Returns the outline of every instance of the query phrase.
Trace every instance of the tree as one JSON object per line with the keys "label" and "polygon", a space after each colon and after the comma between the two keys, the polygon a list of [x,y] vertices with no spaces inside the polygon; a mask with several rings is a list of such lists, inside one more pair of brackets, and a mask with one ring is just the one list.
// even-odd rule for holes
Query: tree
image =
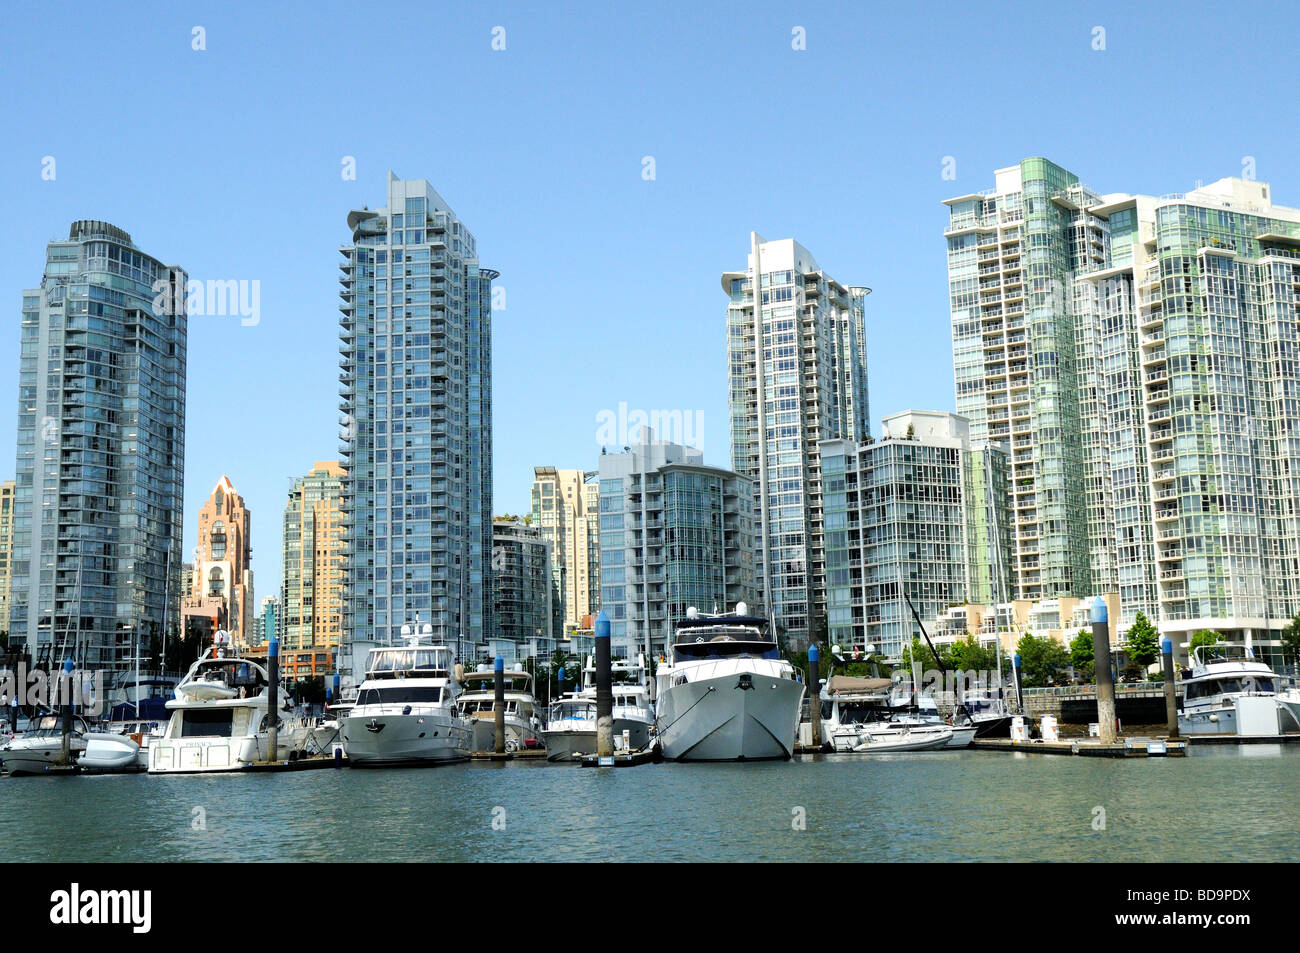
{"label": "tree", "polygon": [[1146,667],[1155,661],[1160,655],[1159,637],[1155,628],[1141,611],[1137,611],[1134,624],[1128,631],[1126,637],[1125,648],[1131,660],[1141,667]]}
{"label": "tree", "polygon": [[1189,655],[1195,651],[1195,649],[1201,646],[1214,645],[1223,641],[1221,634],[1216,631],[1207,629],[1203,629],[1196,633],[1189,642]]}
{"label": "tree", "polygon": [[1300,613],[1298,613],[1282,631],[1280,636],[1284,660],[1294,664],[1300,663]]}
{"label": "tree", "polygon": [[966,638],[954,642],[946,649],[951,668],[963,671],[993,672],[997,667],[997,655],[995,649],[980,644],[973,636],[968,634]]}
{"label": "tree", "polygon": [[1022,684],[1027,687],[1041,687],[1054,683],[1059,672],[1069,666],[1070,658],[1064,645],[1051,638],[1038,638],[1029,633],[1024,633],[1017,647],[1017,651],[1021,657]]}
{"label": "tree", "polygon": [[1095,660],[1093,638],[1091,632],[1082,628],[1071,642],[1069,647],[1071,663],[1079,676],[1088,679],[1093,677]]}

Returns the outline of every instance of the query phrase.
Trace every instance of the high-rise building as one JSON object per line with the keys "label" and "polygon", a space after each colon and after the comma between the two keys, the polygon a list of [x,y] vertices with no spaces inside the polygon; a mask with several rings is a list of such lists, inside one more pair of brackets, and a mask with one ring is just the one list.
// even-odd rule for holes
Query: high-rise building
{"label": "high-rise building", "polygon": [[755,606],[757,596],[752,483],[748,479],[730,471],[705,465],[699,449],[655,441],[638,444],[627,452],[600,456],[599,480],[601,604],[611,620],[611,650],[619,657],[632,657],[648,648],[653,655],[670,645],[676,624],[691,606],[705,612],[729,610],[742,601]]}
{"label": "high-rise building", "polygon": [[554,649],[553,616],[553,594],[551,544],[542,536],[538,527],[516,519],[495,519],[492,558],[495,634],[488,642],[487,655],[494,658],[498,653],[510,664],[531,656],[548,657]]}
{"label": "high-rise building", "polygon": [[[1009,444],[1012,517],[1015,543],[1012,570],[1017,598],[1031,600],[1083,594],[1092,589],[1088,519],[1102,503],[1085,493],[1083,417],[1096,406],[1096,392],[1081,389],[1080,348],[1076,348],[1074,275],[1097,265],[1098,244],[1078,210],[1094,200],[1074,175],[1043,159],[1035,158],[996,173],[996,190],[947,200],[951,215],[947,236],[957,413],[969,419],[972,440],[992,439]],[[1082,371],[1091,382],[1097,367],[1093,362]]]}
{"label": "high-rise building", "polygon": [[[1300,486],[1300,368],[1296,361],[1297,282],[1300,278],[1300,211],[1273,204],[1268,183],[1230,177],[1176,196],[1098,195],[1045,159],[1030,159],[996,174],[996,192],[950,199],[949,262],[959,411],[985,415],[989,435],[1011,440],[1017,598],[1079,595],[1083,577],[1098,592],[1118,591],[1122,630],[1142,611],[1179,645],[1203,628],[1276,652],[1278,632],[1300,607],[1300,517],[1292,511]],[[1018,254],[1024,240],[1037,251],[1038,268],[1022,269]]]}
{"label": "high-rise building", "polygon": [[768,613],[789,640],[802,641],[825,620],[826,596],[819,442],[838,438],[857,443],[869,435],[864,304],[870,288],[842,285],[822,271],[807,249],[791,239],[769,242],[752,233],[747,270],[723,273],[721,286],[730,299],[727,312],[732,461],[735,471],[753,481],[757,498],[760,550],[760,590]]}
{"label": "high-rise building", "polygon": [[4,633],[7,639],[9,631],[9,606],[14,493],[16,484],[14,480],[0,483],[0,633]]}
{"label": "high-rise building", "polygon": [[279,596],[274,595],[263,597],[254,624],[254,636],[251,644],[256,647],[263,647],[267,640],[267,612],[268,606],[272,609],[274,624],[277,628],[277,635],[281,635],[282,604]]}
{"label": "high-rise building", "polygon": [[337,461],[316,462],[309,474],[295,480],[287,499],[283,517],[281,645],[287,650],[315,649],[333,655],[340,640],[342,617],[342,582],[343,560],[341,510],[343,470]]}
{"label": "high-rise building", "polygon": [[219,627],[228,633],[232,645],[243,648],[253,644],[253,619],[255,615],[251,535],[251,515],[228,477],[223,474],[199,513],[192,589],[182,606],[182,616],[209,620],[215,618]]}
{"label": "high-rise building", "polygon": [[844,440],[824,441],[821,446],[825,514],[828,601],[827,640],[844,648],[896,657],[920,632],[907,601],[923,621],[942,615],[949,607],[966,602],[972,589],[994,588],[997,568],[1007,558],[997,541],[1008,541],[998,528],[1006,516],[1006,493],[988,489],[988,472],[1004,473],[1000,448],[983,442],[972,448],[967,420],[957,415],[932,411],[907,411],[882,419],[882,440],[855,445]]}
{"label": "high-rise building", "polygon": [[141,252],[128,233],[100,220],[72,224],[67,241],[50,242],[41,288],[23,292],[10,612],[10,636],[21,641],[42,665],[71,656],[88,669],[125,668],[137,645],[165,637],[180,594],[186,367],[185,272]]}
{"label": "high-rise building", "polygon": [[343,628],[346,638],[396,640],[405,623],[432,624],[437,637],[464,644],[481,644],[493,629],[489,556],[492,544],[491,367],[491,283],[498,273],[479,266],[474,237],[426,180],[401,180],[389,172],[385,207],[352,211],[347,218],[352,242],[341,249],[341,462],[345,470],[343,500],[345,555]]}
{"label": "high-rise building", "polygon": [[557,617],[561,632],[564,625],[580,625],[583,619],[598,612],[600,607],[599,554],[599,487],[594,472],[541,466],[536,468],[532,489],[530,522],[551,545],[553,579],[559,602]]}

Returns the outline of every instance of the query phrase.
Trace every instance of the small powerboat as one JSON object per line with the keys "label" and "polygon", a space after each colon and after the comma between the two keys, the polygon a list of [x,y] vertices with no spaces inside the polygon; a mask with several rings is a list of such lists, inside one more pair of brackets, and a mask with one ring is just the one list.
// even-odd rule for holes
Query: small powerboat
{"label": "small powerboat", "polygon": [[878,725],[864,726],[858,735],[859,743],[851,750],[861,753],[902,752],[932,750],[949,747],[954,735],[951,727],[916,724],[883,723]]}

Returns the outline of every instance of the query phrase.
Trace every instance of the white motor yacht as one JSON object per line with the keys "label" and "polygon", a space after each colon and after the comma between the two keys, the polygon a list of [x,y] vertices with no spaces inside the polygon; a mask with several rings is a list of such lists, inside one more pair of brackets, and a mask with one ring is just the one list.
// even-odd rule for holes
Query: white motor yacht
{"label": "white motor yacht", "polygon": [[[596,695],[594,657],[588,657],[584,671],[585,687],[579,691],[566,694],[551,704],[546,727],[542,733],[550,761],[570,761],[583,754],[595,754],[597,749]],[[651,727],[654,723],[654,709],[649,697],[644,656],[638,656],[635,660],[611,659],[612,731],[615,748],[623,748],[626,735],[626,749],[630,751],[640,750],[649,744]]]}
{"label": "white motor yacht", "polygon": [[656,732],[664,757],[670,760],[701,761],[731,761],[789,759],[793,754],[805,688],[791,664],[781,657],[779,647],[769,634],[767,620],[749,616],[746,604],[738,603],[734,614],[702,615],[692,606],[677,628],[668,658],[657,668]]}
{"label": "white motor yacht", "polygon": [[150,774],[224,772],[242,770],[258,762],[288,757],[289,745],[277,742],[276,752],[269,752],[268,729],[270,725],[268,670],[259,662],[229,653],[221,632],[218,641],[196,661],[175,688],[175,697],[165,703],[171,717],[162,736],[151,738],[148,747],[148,770]]}
{"label": "white motor yacht", "polygon": [[[532,688],[533,678],[523,668],[522,664],[516,664],[514,668],[503,671],[505,747],[508,752],[519,750],[540,737],[541,725]],[[464,689],[459,699],[458,706],[461,714],[473,723],[472,748],[476,751],[493,751],[495,746],[495,673],[491,665],[480,665],[477,671],[465,674]]]}
{"label": "white motor yacht", "polygon": [[1300,721],[1285,695],[1279,696],[1276,676],[1269,666],[1255,657],[1252,650],[1244,645],[1221,643],[1194,648],[1192,674],[1183,680],[1184,692],[1183,705],[1178,714],[1179,733],[1251,736],[1272,736],[1300,730]]}
{"label": "white motor yacht", "polygon": [[471,750],[471,723],[457,711],[459,687],[453,673],[455,666],[452,648],[428,640],[432,628],[426,625],[422,636],[412,636],[409,625],[404,627],[408,645],[371,648],[366,664],[366,676],[359,688],[355,705],[341,721],[341,740],[349,762],[357,766],[413,764],[427,764],[467,760]]}

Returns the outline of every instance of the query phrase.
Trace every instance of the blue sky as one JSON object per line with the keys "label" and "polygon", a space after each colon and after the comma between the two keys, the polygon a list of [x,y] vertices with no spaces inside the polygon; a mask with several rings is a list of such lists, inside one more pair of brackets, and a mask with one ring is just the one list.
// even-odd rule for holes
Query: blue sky
{"label": "blue sky", "polygon": [[[871,414],[953,406],[941,199],[992,186],[992,170],[1041,153],[1101,191],[1173,192],[1241,172],[1247,155],[1282,204],[1300,205],[1293,16],[1283,8],[1248,4],[988,4],[973,6],[776,3],[587,4],[478,2],[371,5],[11,5],[3,37],[1,295],[10,313],[0,358],[0,478],[12,477],[20,292],[40,283],[45,245],[78,218],[104,218],[128,230],[143,249],[202,278],[260,281],[261,323],[247,328],[234,316],[190,320],[185,525],[187,551],[192,551],[197,509],[223,472],[251,506],[258,599],[279,589],[281,508],[292,477],[337,454],[337,246],[347,241],[347,210],[383,204],[385,171],[429,179],[476,235],[482,264],[500,270],[507,306],[494,315],[495,512],[525,511],[534,464],[594,467],[598,413],[620,406],[697,413],[706,461],[726,465],[729,455],[722,271],[744,267],[751,228],[768,238],[797,237],[839,281],[867,285]],[[356,157],[356,180],[341,177],[343,157]],[[55,157],[55,180],[41,179],[43,157]],[[206,50],[192,49],[193,27],[204,27]],[[792,50],[793,28],[804,28],[807,49]],[[944,156],[954,157],[956,180],[941,177]],[[505,50],[491,48],[495,26],[505,27]],[[655,179],[642,178],[644,156],[654,157]],[[1105,28],[1105,50],[1093,49],[1096,26]]]}

